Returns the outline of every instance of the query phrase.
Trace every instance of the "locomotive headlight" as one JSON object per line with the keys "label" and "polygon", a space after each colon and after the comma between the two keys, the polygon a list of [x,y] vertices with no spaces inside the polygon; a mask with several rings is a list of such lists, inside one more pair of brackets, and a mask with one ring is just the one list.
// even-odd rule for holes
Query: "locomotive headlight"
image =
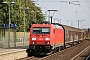
{"label": "locomotive headlight", "polygon": [[32,42],[32,44],[37,44],[34,42]]}
{"label": "locomotive headlight", "polygon": [[50,38],[45,38],[45,40],[50,40]]}
{"label": "locomotive headlight", "polygon": [[50,44],[50,42],[46,42],[46,44]]}
{"label": "locomotive headlight", "polygon": [[32,38],[32,40],[36,40],[36,38]]}

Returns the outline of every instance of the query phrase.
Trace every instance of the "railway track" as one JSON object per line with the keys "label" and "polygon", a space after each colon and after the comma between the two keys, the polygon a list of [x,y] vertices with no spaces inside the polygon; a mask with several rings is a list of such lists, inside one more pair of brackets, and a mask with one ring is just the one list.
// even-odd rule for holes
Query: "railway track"
{"label": "railway track", "polygon": [[[79,59],[85,60],[86,56],[88,56],[87,52],[88,53],[90,53],[90,41],[86,40],[81,43],[72,47],[68,48],[56,53],[43,57],[42,58],[38,57],[33,57],[35,56],[25,58],[23,59],[18,59],[21,60],[81,60]],[[84,52],[84,53],[83,54],[83,52]]]}
{"label": "railway track", "polygon": [[41,59],[39,57],[31,56],[32,57],[27,57],[19,59],[17,60],[36,60]]}
{"label": "railway track", "polygon": [[[72,60],[80,60],[85,59],[88,55],[90,52],[90,45],[82,51],[71,59]],[[86,59],[86,60],[87,60],[88,59]]]}
{"label": "railway track", "polygon": [[[38,60],[85,60],[88,55],[90,52],[90,41],[83,41],[83,43],[77,45],[66,49],[51,55],[45,57]],[[80,48],[81,48],[81,49],[80,50]]]}
{"label": "railway track", "polygon": [[86,60],[90,60],[90,54],[89,54],[86,59]]}

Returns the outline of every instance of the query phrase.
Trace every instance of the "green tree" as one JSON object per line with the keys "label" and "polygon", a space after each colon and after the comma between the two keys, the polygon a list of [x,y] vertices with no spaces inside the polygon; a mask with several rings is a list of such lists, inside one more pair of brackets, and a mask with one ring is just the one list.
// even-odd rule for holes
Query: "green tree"
{"label": "green tree", "polygon": [[0,0],[0,25],[1,27],[2,23],[8,23],[8,17],[7,16],[8,14],[7,11],[8,13],[7,9],[8,11],[7,4],[6,5],[2,3],[3,1],[4,0]]}
{"label": "green tree", "polygon": [[[45,19],[42,13],[42,10],[38,7],[30,0],[25,0],[21,1],[23,0],[18,0],[17,3],[17,7],[20,9],[17,9],[17,14],[18,12],[17,17],[17,18],[19,22],[17,22],[19,26],[18,31],[23,31],[24,21],[24,17],[23,19],[24,15],[24,10],[21,9],[21,6],[23,8],[27,8],[27,7],[31,9],[25,10],[25,15],[26,13],[25,19],[28,32],[30,28],[30,27],[35,21],[35,13],[36,15],[36,23],[39,23]],[[36,13],[37,10],[39,12]],[[32,12],[33,10],[34,12]]]}
{"label": "green tree", "polygon": [[[13,0],[14,1],[16,2],[16,21],[14,21],[15,19],[15,15],[14,17],[15,13],[14,15],[15,11],[14,9],[15,9],[14,5],[15,7],[15,4],[10,4],[10,16],[11,22],[12,24],[17,23],[18,25],[17,31],[23,31],[24,21],[24,10],[20,9],[22,8],[20,7],[25,8],[29,7],[30,9],[29,10],[25,10],[25,15],[26,13],[25,18],[27,28],[26,29],[29,29],[30,27],[35,21],[35,19],[37,24],[38,23],[42,22],[44,19],[45,19],[42,13],[41,7],[40,9],[39,7],[35,5],[35,3],[30,0]],[[3,23],[9,24],[8,23],[8,4],[3,4],[1,3],[5,1],[5,0],[1,0],[0,1],[0,23],[4,24]],[[6,0],[7,2],[12,2],[12,0],[8,0]],[[36,15],[36,19],[35,18],[35,13]],[[33,11],[35,12],[32,12]],[[38,11],[38,12],[37,13],[37,11]],[[28,31],[29,31],[30,30],[28,30]]]}

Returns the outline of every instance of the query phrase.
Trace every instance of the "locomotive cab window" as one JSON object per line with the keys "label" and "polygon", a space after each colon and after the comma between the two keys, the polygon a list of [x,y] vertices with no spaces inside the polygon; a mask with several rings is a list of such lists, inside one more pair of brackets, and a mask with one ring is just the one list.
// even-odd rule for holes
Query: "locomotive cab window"
{"label": "locomotive cab window", "polygon": [[50,28],[33,28],[33,34],[50,34]]}
{"label": "locomotive cab window", "polygon": [[50,34],[50,28],[42,28],[42,34]]}
{"label": "locomotive cab window", "polygon": [[41,28],[33,28],[33,34],[40,34]]}

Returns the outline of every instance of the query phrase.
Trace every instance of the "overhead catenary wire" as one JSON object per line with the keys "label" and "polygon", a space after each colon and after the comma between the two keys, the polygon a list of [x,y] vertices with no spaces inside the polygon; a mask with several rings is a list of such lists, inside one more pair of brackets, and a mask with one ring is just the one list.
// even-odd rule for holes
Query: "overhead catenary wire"
{"label": "overhead catenary wire", "polygon": [[[65,19],[65,20],[73,20],[73,18],[75,18],[74,16],[75,16],[76,12],[80,13],[81,11],[75,11],[75,12],[74,11],[70,11],[70,9],[69,10],[67,8],[65,8],[62,6],[58,4],[57,6],[60,6],[58,7],[59,9],[62,8],[62,11],[66,11],[67,13],[69,13],[70,15],[67,15],[67,14],[63,14],[63,13],[61,13],[61,11],[59,11],[58,15],[62,16],[62,17],[64,17],[64,18],[62,18],[62,20]],[[84,1],[81,0],[79,2],[76,2],[74,1],[75,3],[80,3],[80,5],[78,6],[80,8],[80,7],[82,8],[82,12],[85,12],[87,15],[90,16],[90,14],[88,13],[88,11],[83,7],[83,5],[81,5],[81,3],[89,3],[89,1],[87,2],[86,0]],[[61,0],[60,1],[59,0],[57,1],[57,0],[53,0],[51,1],[51,0],[38,0],[39,2],[41,2],[41,3],[45,3],[45,2],[42,1],[46,1],[46,3],[48,2],[48,3],[52,3],[53,2],[54,3],[55,2],[57,4],[58,2],[61,2]],[[48,10],[49,9],[48,6],[43,6],[43,4],[38,4],[44,8]],[[62,1],[62,3],[68,3],[69,1],[66,2],[65,1]],[[71,12],[74,12],[73,14],[75,15],[72,15],[70,14]],[[80,19],[80,17],[79,14],[77,14]],[[54,15],[55,18],[56,14]],[[84,19],[84,17],[82,19]],[[59,8],[59,7],[61,7]],[[72,2],[72,1],[71,1]],[[73,17],[72,16],[73,16]]]}
{"label": "overhead catenary wire", "polygon": [[89,13],[79,4],[79,5],[86,14],[90,17]]}
{"label": "overhead catenary wire", "polygon": [[[81,5],[80,6],[83,9],[87,15],[89,15],[82,7]],[[65,8],[63,8],[65,11],[69,12],[68,10],[65,9]],[[47,7],[44,7],[44,8],[49,9]],[[65,2],[65,1],[62,1],[60,0],[61,2]],[[77,0],[72,2],[77,2]],[[43,5],[37,4],[41,6]],[[50,2],[49,0],[47,2]],[[54,3],[55,1],[53,1]],[[67,2],[69,2],[68,0]],[[61,6],[60,6],[62,8]],[[40,0],[39,0],[40,1]],[[45,1],[46,1],[46,0]],[[51,1],[52,2],[52,1]],[[79,1],[80,2],[80,1]],[[87,1],[88,2],[88,1]]]}
{"label": "overhead catenary wire", "polygon": [[60,11],[56,11],[59,12],[59,15],[64,17],[64,18],[68,20],[68,19],[71,20],[72,20],[72,19],[60,14]]}
{"label": "overhead catenary wire", "polygon": [[[65,8],[59,5],[57,5],[66,11],[69,12],[74,12],[72,10],[68,10]],[[57,2],[56,2],[57,4],[59,3]],[[70,2],[69,0],[68,3]]]}
{"label": "overhead catenary wire", "polygon": [[[82,7],[81,3],[78,3],[78,4],[83,11],[89,16],[87,17],[90,17],[89,13]],[[85,20],[84,19],[83,17],[83,20],[84,21],[87,21]],[[79,0],[75,0],[77,1]],[[87,3],[88,3],[88,2],[87,1]],[[76,12],[76,14],[77,14],[77,13]],[[78,15],[77,16],[78,18]],[[79,21],[79,20],[78,19],[78,21]],[[82,20],[81,19],[81,21],[82,21]]]}
{"label": "overhead catenary wire", "polygon": [[[79,5],[86,14],[90,17],[90,16],[86,10],[82,7],[80,3],[78,3]],[[75,0],[77,1],[79,0]]]}
{"label": "overhead catenary wire", "polygon": [[[60,2],[64,3],[62,2],[66,3],[65,2],[67,3],[72,0],[67,0],[69,1],[65,0],[39,0],[37,1],[44,2]],[[85,1],[78,1],[81,2],[86,2],[88,1],[83,0]],[[73,0],[73,2],[78,2],[75,0]],[[90,2],[89,0],[88,3],[89,2]]]}
{"label": "overhead catenary wire", "polygon": [[[84,10],[86,14],[89,15],[81,5],[79,5]],[[63,8],[64,10],[68,12],[71,12],[60,6],[61,8]],[[61,1],[61,0],[59,2],[70,2],[70,1]],[[49,1],[49,0],[47,2],[56,2],[56,1]],[[78,2],[77,0],[72,2]],[[43,7],[47,9],[49,9],[47,7]],[[41,2],[43,2],[42,0]],[[40,5],[39,3],[38,5]],[[43,6],[41,5],[41,6]],[[40,1],[40,0],[39,0]],[[45,1],[46,1],[46,0]],[[80,2],[80,1],[79,1]]]}
{"label": "overhead catenary wire", "polygon": [[[78,17],[79,19],[78,13],[76,10],[77,20],[79,20]],[[79,2],[78,5],[80,5]],[[75,0],[77,1],[79,0]]]}
{"label": "overhead catenary wire", "polygon": [[[59,5],[57,6],[61,7],[64,11],[66,11],[70,14],[72,12],[64,8]],[[44,7],[47,9],[49,8]],[[77,1],[72,1],[75,2]],[[69,1],[68,0],[68,2],[69,2]],[[55,1],[55,3],[56,3],[56,2]],[[38,3],[38,5],[39,5],[39,4]]]}
{"label": "overhead catenary wire", "polygon": [[88,5],[88,0],[86,0],[87,2],[88,7],[89,6],[89,10],[90,8],[89,3]]}
{"label": "overhead catenary wire", "polygon": [[34,4],[36,4],[43,7],[43,8],[48,9],[50,9],[46,7],[37,3]]}
{"label": "overhead catenary wire", "polygon": [[[68,12],[70,11],[67,11],[67,10],[60,6],[62,8]],[[65,15],[64,17],[66,18]],[[58,6],[59,6],[59,5],[58,4]],[[53,12],[53,14],[54,14],[54,13]]]}
{"label": "overhead catenary wire", "polygon": [[[72,11],[68,10],[67,9],[62,7],[63,6],[57,5],[63,9],[65,9],[63,10],[70,14],[72,13],[70,12],[75,12],[76,15],[76,11]],[[72,17],[74,17],[73,14]],[[75,2],[77,1],[72,1]],[[57,2],[57,4],[58,4],[58,3]]]}
{"label": "overhead catenary wire", "polygon": [[[70,18],[67,17],[63,15],[61,15],[60,12],[57,10],[57,12],[59,12],[59,15],[64,17],[65,19],[70,20]],[[38,5],[42,6],[43,8],[48,9],[47,7],[45,7],[39,4]],[[53,13],[53,15],[52,15],[53,16],[55,12]],[[71,20],[73,20],[71,19]]]}

